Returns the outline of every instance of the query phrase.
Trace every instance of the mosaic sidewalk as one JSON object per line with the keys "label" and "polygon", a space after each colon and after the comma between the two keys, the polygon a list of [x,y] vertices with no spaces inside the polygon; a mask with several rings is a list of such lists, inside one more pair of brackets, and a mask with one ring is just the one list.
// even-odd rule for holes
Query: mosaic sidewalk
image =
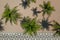
{"label": "mosaic sidewalk", "polygon": [[0,40],[60,40],[60,37],[54,37],[52,32],[38,32],[38,34],[37,35],[32,37],[32,36],[27,35],[23,35],[23,33],[4,33],[0,32]]}

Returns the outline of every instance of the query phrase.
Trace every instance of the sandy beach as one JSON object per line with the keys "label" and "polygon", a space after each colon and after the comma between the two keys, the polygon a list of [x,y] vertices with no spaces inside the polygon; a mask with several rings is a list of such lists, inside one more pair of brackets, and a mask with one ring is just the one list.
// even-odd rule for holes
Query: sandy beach
{"label": "sandy beach", "polygon": [[[43,4],[43,1],[51,1],[52,6],[54,6],[55,10],[56,11],[52,12],[51,17],[50,16],[49,21],[56,20],[59,24],[60,22],[60,0],[36,0],[36,3],[31,3],[29,8],[28,6],[25,10],[21,5],[16,9],[19,9],[18,13],[19,12],[21,15],[22,17],[27,16],[31,17],[29,18],[34,18],[36,16],[33,16],[33,11],[32,13],[31,9],[37,7],[38,10],[41,10],[41,7],[39,7],[39,4]],[[14,24],[12,26],[9,21],[6,25],[4,22],[4,20],[2,20],[3,22],[2,27],[3,25],[4,30],[1,32],[21,32],[25,31],[21,28],[20,22],[19,20],[17,25]],[[10,7],[11,8],[12,8],[20,4],[21,2],[22,4],[21,0],[0,0],[0,19],[4,11],[4,7],[6,3],[8,3]],[[42,20],[42,13],[41,13],[39,14],[38,15],[38,20]],[[47,17],[47,16],[48,15],[44,16]],[[51,32],[51,27],[50,30]]]}

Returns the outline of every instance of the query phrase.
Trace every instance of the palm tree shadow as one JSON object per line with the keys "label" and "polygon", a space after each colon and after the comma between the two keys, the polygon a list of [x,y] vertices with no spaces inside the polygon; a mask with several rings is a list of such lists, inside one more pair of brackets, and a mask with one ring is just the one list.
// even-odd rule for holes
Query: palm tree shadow
{"label": "palm tree shadow", "polygon": [[43,18],[42,21],[43,22],[40,22],[43,28],[44,29],[49,30],[49,26],[53,26],[51,23],[51,21],[49,22],[48,16],[47,19]]}
{"label": "palm tree shadow", "polygon": [[23,5],[21,6],[25,8],[23,9],[26,9],[28,5],[28,4],[27,0],[22,0],[22,3],[18,5]]}
{"label": "palm tree shadow", "polygon": [[26,22],[25,17],[21,20],[20,19],[22,25],[23,22]]}
{"label": "palm tree shadow", "polygon": [[40,12],[41,14],[41,11],[37,11],[37,7],[33,8],[32,9],[33,13],[33,17],[35,14],[37,17]]}
{"label": "palm tree shadow", "polygon": [[2,25],[3,24],[1,20],[0,23],[0,31],[3,31],[4,29]]}

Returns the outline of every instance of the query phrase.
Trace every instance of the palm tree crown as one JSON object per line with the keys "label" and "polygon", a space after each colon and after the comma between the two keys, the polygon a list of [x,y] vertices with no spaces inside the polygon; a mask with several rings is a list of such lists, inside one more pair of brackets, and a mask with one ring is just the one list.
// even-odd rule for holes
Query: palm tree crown
{"label": "palm tree crown", "polygon": [[40,29],[40,25],[36,23],[36,18],[35,18],[31,20],[32,19],[28,17],[24,17],[24,18],[21,23],[23,29],[25,29],[25,33],[28,33],[30,35],[36,35],[38,30]]}
{"label": "palm tree crown", "polygon": [[5,22],[6,24],[9,20],[12,24],[12,21],[15,25],[16,24],[18,19],[20,18],[20,14],[18,14],[17,10],[18,12],[17,8],[16,10],[17,6],[12,9],[11,10],[8,4],[5,5],[5,10],[4,11],[1,19],[4,19],[5,17]]}
{"label": "palm tree crown", "polygon": [[43,14],[44,16],[47,12],[48,15],[51,15],[52,11],[54,11],[55,10],[53,6],[52,7],[50,1],[46,2],[44,0],[43,5],[38,5],[43,9],[42,12],[43,10]]}

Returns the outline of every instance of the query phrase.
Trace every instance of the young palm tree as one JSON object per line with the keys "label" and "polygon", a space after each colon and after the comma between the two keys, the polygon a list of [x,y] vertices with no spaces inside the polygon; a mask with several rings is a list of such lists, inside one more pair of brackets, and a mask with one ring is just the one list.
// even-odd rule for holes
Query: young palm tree
{"label": "young palm tree", "polygon": [[11,24],[13,22],[15,24],[17,24],[17,20],[20,19],[20,14],[16,11],[18,11],[17,8],[19,6],[17,6],[12,9],[11,10],[8,4],[5,5],[5,10],[4,11],[1,19],[5,19],[5,23],[7,23],[9,20]]}
{"label": "young palm tree", "polygon": [[42,8],[43,16],[46,14],[48,14],[50,16],[53,10],[54,11],[55,10],[53,6],[52,7],[50,1],[46,2],[44,0],[43,5],[38,5]]}
{"label": "young palm tree", "polygon": [[56,31],[54,35],[55,37],[55,35],[59,35],[60,37],[60,24],[58,22],[54,21],[54,26],[53,24],[54,29],[52,30]]}
{"label": "young palm tree", "polygon": [[24,34],[28,33],[28,34],[32,36],[37,34],[37,31],[41,28],[39,24],[36,23],[36,18],[32,19],[28,17],[24,17],[22,21],[21,22],[22,27],[25,31]]}

